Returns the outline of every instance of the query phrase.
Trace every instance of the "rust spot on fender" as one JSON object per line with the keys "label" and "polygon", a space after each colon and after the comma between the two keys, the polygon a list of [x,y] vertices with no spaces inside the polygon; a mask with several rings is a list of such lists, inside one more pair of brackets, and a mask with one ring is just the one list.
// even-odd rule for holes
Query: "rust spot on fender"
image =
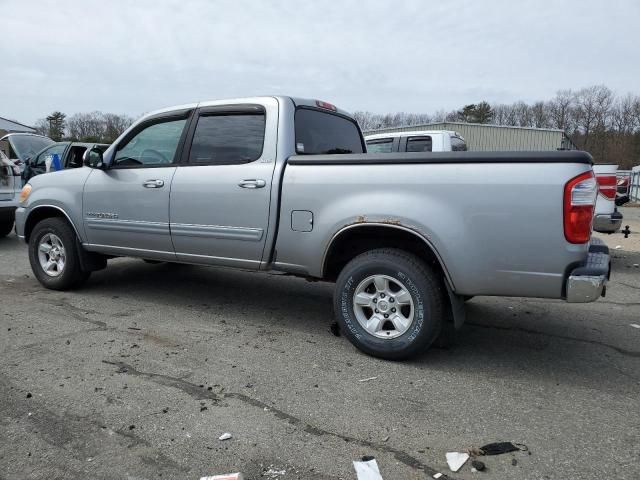
{"label": "rust spot on fender", "polygon": [[387,219],[383,219],[377,223],[401,226],[403,225],[401,221],[398,219],[393,218],[389,218]]}

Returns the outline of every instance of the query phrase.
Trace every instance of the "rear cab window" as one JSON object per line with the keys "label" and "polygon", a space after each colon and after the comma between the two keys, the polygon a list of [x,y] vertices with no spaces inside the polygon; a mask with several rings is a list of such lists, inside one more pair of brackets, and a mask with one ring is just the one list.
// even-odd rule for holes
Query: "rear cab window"
{"label": "rear cab window", "polygon": [[393,153],[393,138],[382,138],[384,139],[367,140],[367,153]]}
{"label": "rear cab window", "polygon": [[364,153],[364,145],[360,131],[354,120],[336,113],[305,107],[298,107],[295,116],[295,131],[296,153],[306,155]]}

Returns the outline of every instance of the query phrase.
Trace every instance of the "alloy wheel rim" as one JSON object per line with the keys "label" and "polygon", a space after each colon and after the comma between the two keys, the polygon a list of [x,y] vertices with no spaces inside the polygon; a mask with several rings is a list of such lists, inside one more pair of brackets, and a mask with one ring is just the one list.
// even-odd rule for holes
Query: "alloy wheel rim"
{"label": "alloy wheel rim", "polygon": [[45,274],[52,277],[58,277],[63,273],[66,263],[66,250],[60,238],[56,235],[52,233],[46,233],[40,240],[38,246],[38,257],[40,265]]}
{"label": "alloy wheel rim", "polygon": [[415,317],[415,311],[413,299],[405,285],[395,278],[385,275],[371,275],[366,278],[356,287],[353,298],[353,307],[356,318],[360,325],[370,334],[377,338],[386,339],[396,338],[404,334],[413,324]]}

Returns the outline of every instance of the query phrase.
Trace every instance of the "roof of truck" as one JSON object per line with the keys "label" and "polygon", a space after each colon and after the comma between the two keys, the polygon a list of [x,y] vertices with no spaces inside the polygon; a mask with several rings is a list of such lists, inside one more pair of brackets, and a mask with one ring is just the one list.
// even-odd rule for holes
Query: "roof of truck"
{"label": "roof of truck", "polygon": [[199,106],[204,106],[223,105],[229,103],[237,104],[246,103],[258,102],[262,100],[275,98],[280,101],[292,101],[295,106],[305,106],[317,108],[321,108],[319,104],[326,104],[336,108],[335,110],[329,109],[327,110],[351,117],[350,113],[337,107],[329,102],[321,101],[323,100],[284,96],[256,96],[254,97],[244,97],[208,100],[199,102],[173,106],[151,111],[142,117],[146,117],[176,110],[183,110],[195,108]]}

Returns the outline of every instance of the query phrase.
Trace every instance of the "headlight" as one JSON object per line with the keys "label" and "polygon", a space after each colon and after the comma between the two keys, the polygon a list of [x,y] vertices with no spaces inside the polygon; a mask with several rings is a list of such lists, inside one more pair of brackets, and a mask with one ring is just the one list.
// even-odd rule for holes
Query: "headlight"
{"label": "headlight", "polygon": [[32,188],[30,184],[26,184],[22,189],[19,198],[19,203],[21,203],[21,204],[25,202],[29,196],[32,190]]}

